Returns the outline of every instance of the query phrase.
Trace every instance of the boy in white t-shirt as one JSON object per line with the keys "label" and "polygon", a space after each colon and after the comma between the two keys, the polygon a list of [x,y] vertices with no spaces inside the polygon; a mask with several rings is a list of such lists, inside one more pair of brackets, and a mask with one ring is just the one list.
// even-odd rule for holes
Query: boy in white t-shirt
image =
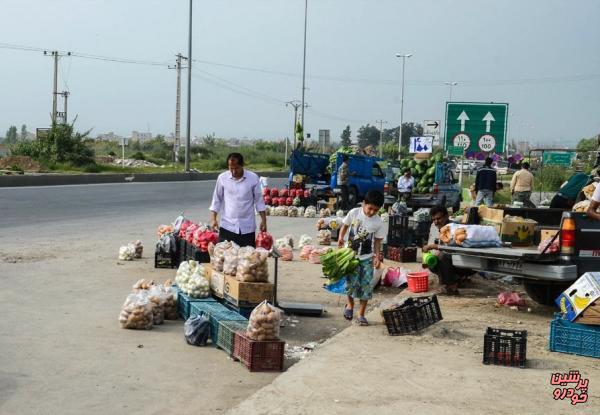
{"label": "boy in white t-shirt", "polygon": [[384,202],[384,196],[381,192],[373,190],[366,193],[362,206],[351,210],[343,220],[343,225],[339,232],[338,246],[344,246],[347,232],[348,234],[348,244],[356,253],[360,263],[355,274],[346,276],[346,292],[349,300],[344,309],[344,317],[348,320],[353,320],[354,300],[360,300],[359,315],[357,320],[360,325],[367,326],[368,322],[364,316],[368,300],[372,298],[373,288],[371,284],[374,268],[378,267],[380,263],[379,255],[382,240],[385,236],[385,231],[382,220],[377,214]]}

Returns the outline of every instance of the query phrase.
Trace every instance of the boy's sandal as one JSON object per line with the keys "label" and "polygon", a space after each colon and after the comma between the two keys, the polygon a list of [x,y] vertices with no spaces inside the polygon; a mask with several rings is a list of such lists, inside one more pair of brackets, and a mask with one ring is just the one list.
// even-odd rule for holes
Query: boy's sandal
{"label": "boy's sandal", "polygon": [[368,326],[369,324],[367,319],[363,316],[357,318],[357,321],[360,326]]}
{"label": "boy's sandal", "polygon": [[353,318],[353,309],[348,309],[345,305],[343,315],[345,319],[351,321]]}

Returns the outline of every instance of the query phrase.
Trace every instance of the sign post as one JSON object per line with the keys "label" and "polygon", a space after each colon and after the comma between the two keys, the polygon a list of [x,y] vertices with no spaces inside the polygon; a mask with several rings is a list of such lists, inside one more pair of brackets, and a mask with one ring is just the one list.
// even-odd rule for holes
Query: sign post
{"label": "sign post", "polygon": [[423,135],[428,136],[433,136],[433,146],[440,146],[440,132],[441,120],[425,120],[423,123]]}
{"label": "sign post", "polygon": [[566,167],[570,167],[572,160],[572,154],[565,152],[543,152],[543,164],[548,165],[552,165]]}
{"label": "sign post", "polygon": [[508,103],[480,103],[458,102],[447,102],[446,107],[445,140],[445,146],[460,146],[468,151],[501,154],[505,152],[508,111]]}

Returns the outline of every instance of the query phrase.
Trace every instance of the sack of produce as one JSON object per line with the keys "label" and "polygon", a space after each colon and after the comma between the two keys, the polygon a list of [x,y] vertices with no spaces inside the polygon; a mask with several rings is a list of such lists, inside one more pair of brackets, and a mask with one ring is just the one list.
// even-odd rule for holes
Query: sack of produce
{"label": "sack of produce", "polygon": [[153,280],[141,279],[135,283],[132,287],[133,292],[136,293],[142,290],[148,290],[153,287],[155,283],[154,282]]}
{"label": "sack of produce", "polygon": [[158,239],[162,238],[162,236],[166,234],[173,233],[174,231],[174,227],[171,225],[160,225],[157,231]]}
{"label": "sack of produce", "polygon": [[[139,240],[137,240],[132,242],[129,244],[134,246],[134,258],[137,259],[141,259],[143,254],[143,245],[141,241]],[[172,233],[170,233],[168,234],[172,236]]]}
{"label": "sack of produce", "polygon": [[430,209],[422,208],[420,209],[419,209],[413,214],[414,218],[417,222],[426,222],[431,221],[431,218],[429,210]]}
{"label": "sack of produce", "polygon": [[178,320],[177,303],[177,292],[176,288],[172,286],[171,280],[169,279],[162,285],[157,286],[162,290],[165,296],[163,305],[164,309],[164,318],[167,320]]}
{"label": "sack of produce", "polygon": [[224,252],[224,259],[222,272],[226,275],[235,276],[237,272],[239,246],[232,242],[230,247]]}
{"label": "sack of produce", "polygon": [[279,334],[279,328],[281,320],[281,314],[280,310],[271,305],[265,300],[253,310],[250,316],[246,334],[250,339],[258,341],[265,341],[278,339]]}
{"label": "sack of produce", "polygon": [[494,226],[472,225],[452,224],[446,225],[440,229],[440,239],[444,244],[451,245],[457,245],[465,247],[498,247],[502,246],[501,240]]}
{"label": "sack of produce", "polygon": [[202,264],[198,264],[189,277],[180,279],[181,283],[177,282],[182,292],[194,298],[206,298],[210,296],[210,286],[209,282],[205,277],[205,270]]}
{"label": "sack of produce", "polygon": [[303,249],[304,246],[313,244],[312,243],[312,237],[308,236],[310,235],[302,234],[299,240],[299,244],[298,245],[299,249]]}
{"label": "sack of produce", "polygon": [[205,228],[200,227],[194,234],[194,245],[202,252],[208,252],[209,244],[214,244],[218,243],[219,239],[218,234],[212,231]]}
{"label": "sack of produce", "polygon": [[275,241],[275,245],[278,249],[281,247],[289,246],[289,247],[293,248],[294,244],[293,237],[292,235],[285,235],[284,237],[280,238]]}
{"label": "sack of produce", "polygon": [[344,211],[340,209],[336,212],[336,216],[339,218],[344,218],[345,216]]}
{"label": "sack of produce", "polygon": [[298,207],[298,217],[304,217],[305,212],[305,208],[301,206],[302,207]]}
{"label": "sack of produce", "polygon": [[195,315],[188,318],[184,324],[184,335],[187,343],[192,345],[199,346],[206,346],[208,339],[210,335],[210,327],[209,320],[203,315]]}
{"label": "sack of produce", "polygon": [[302,203],[300,197],[295,197],[293,200],[293,206],[298,207],[300,207],[301,203]]}
{"label": "sack of produce", "polygon": [[120,247],[119,252],[118,258],[119,260],[132,261],[135,257],[135,248],[133,245],[129,244],[128,245]]}
{"label": "sack of produce", "polygon": [[336,250],[330,249],[322,255],[320,259],[322,266],[323,275],[329,279],[328,284],[334,283],[343,277],[354,273],[359,265],[359,261],[354,252],[351,248],[341,248]]}
{"label": "sack of produce", "polygon": [[153,304],[148,300],[147,296],[140,294],[129,294],[126,299],[124,304],[123,304],[119,318],[121,328],[130,329],[152,329],[153,323]]}
{"label": "sack of produce", "polygon": [[317,240],[320,246],[321,245],[325,245],[327,246],[331,244],[331,231],[327,230],[320,230],[318,233]]}
{"label": "sack of produce", "polygon": [[184,219],[181,224],[179,230],[179,237],[183,239],[185,239],[187,234],[187,228],[193,224],[190,220]]}
{"label": "sack of produce", "polygon": [[148,299],[153,305],[153,325],[159,325],[164,323],[165,315],[164,307],[168,296],[159,286],[155,285],[146,291]]}
{"label": "sack of produce", "polygon": [[238,256],[236,279],[243,282],[268,282],[268,265],[267,261],[269,252],[264,249],[260,248],[255,249],[251,247],[244,247],[239,249]]}
{"label": "sack of produce", "polygon": [[326,208],[322,209],[320,209],[319,213],[319,217],[323,218],[331,216],[331,212],[330,209]]}
{"label": "sack of produce", "polygon": [[[572,211],[579,212],[586,212],[588,209],[590,205],[591,201],[589,200],[585,200],[575,204],[572,209]],[[597,212],[600,213],[600,208],[599,209],[598,207]]]}
{"label": "sack of produce", "polygon": [[271,234],[267,232],[259,232],[256,238],[256,247],[265,248],[263,249],[269,250],[272,248],[273,244],[273,238]]}
{"label": "sack of produce", "polygon": [[294,206],[290,206],[289,208],[288,206],[288,217],[298,217],[298,207]]}
{"label": "sack of produce", "polygon": [[327,252],[327,249],[323,248],[316,248],[311,251],[310,254],[309,258],[309,262],[313,264],[321,264],[321,255],[322,255]]}
{"label": "sack of produce", "polygon": [[156,242],[156,252],[160,254],[169,255],[176,252],[177,246],[176,248],[177,243],[173,234],[165,234]]}
{"label": "sack of produce", "polygon": [[293,249],[289,246],[283,246],[279,248],[278,247],[279,252],[281,255],[281,260],[286,261],[292,261],[293,259]]}
{"label": "sack of produce", "polygon": [[178,235],[181,229],[181,227],[184,221],[186,220],[182,213],[175,220],[172,225],[173,232]]}
{"label": "sack of produce", "polygon": [[193,242],[193,237],[195,232],[199,229],[200,225],[198,224],[192,223],[186,230],[185,238],[188,243],[192,244]]}
{"label": "sack of produce", "polygon": [[584,187],[582,190],[587,200],[591,200],[592,196],[596,189],[599,184],[598,182],[594,182]]}
{"label": "sack of produce", "polygon": [[307,218],[315,218],[317,214],[317,210],[316,209],[314,206],[308,206],[305,210],[304,217]]}
{"label": "sack of produce", "polygon": [[228,241],[224,241],[216,244],[209,244],[209,250],[210,258],[213,269],[219,272],[223,272],[223,268],[225,255],[225,251],[231,248],[232,243]]}
{"label": "sack of produce", "polygon": [[305,260],[309,260],[312,252],[315,248],[313,245],[309,244],[307,245],[302,246],[300,254],[300,259]]}

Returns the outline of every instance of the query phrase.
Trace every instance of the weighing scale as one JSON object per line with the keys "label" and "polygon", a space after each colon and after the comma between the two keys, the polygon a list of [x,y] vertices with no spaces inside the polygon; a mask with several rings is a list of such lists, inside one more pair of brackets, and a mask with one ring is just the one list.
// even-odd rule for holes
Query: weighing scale
{"label": "weighing scale", "polygon": [[323,306],[319,304],[290,302],[282,301],[284,302],[279,302],[277,298],[278,278],[278,259],[282,256],[274,246],[270,255],[274,258],[274,284],[273,301],[275,306],[281,308],[287,315],[297,315],[318,317],[323,314],[324,310]]}

